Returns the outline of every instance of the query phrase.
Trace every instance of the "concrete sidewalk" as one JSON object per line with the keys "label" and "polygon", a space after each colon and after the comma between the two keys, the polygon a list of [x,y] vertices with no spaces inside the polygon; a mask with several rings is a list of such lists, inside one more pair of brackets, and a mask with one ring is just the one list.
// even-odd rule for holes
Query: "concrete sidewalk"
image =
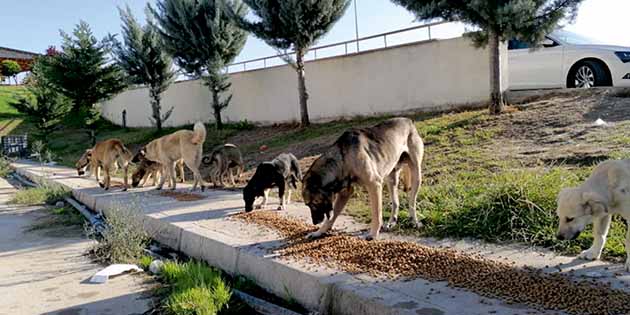
{"label": "concrete sidewalk", "polygon": [[85,254],[93,243],[82,235],[82,227],[59,227],[30,231],[32,225],[46,219],[49,215],[47,210],[40,206],[23,206],[6,204],[17,190],[4,179],[0,177],[0,314],[13,315],[47,314],[54,315],[77,315],[98,314],[107,315],[130,314],[142,314],[152,307],[152,292],[155,282],[146,275],[126,275],[114,278],[104,284],[91,284],[86,281],[104,266],[93,263]]}
{"label": "concrete sidewalk", "polygon": [[[17,172],[32,179],[44,178],[48,182],[60,184],[73,190],[73,196],[94,210],[105,211],[120,208],[130,209],[143,214],[145,228],[156,240],[188,255],[205,261],[232,274],[245,275],[275,294],[288,299],[295,299],[308,308],[323,314],[425,314],[547,314],[530,308],[481,297],[473,293],[449,288],[442,282],[429,282],[421,279],[409,281],[385,281],[365,275],[353,275],[299,261],[281,259],[268,255],[270,249],[282,243],[282,238],[274,232],[252,225],[229,219],[229,215],[243,211],[243,202],[240,192],[213,190],[205,191],[203,200],[184,202],[161,196],[151,187],[122,192],[115,189],[108,192],[98,188],[94,179],[78,178],[75,170],[62,167],[44,167],[28,162],[18,162],[13,164]],[[406,238],[385,234],[385,238],[396,238],[436,246],[445,246],[469,252],[473,251],[490,258],[512,261],[517,265],[525,265],[542,268],[548,265],[551,272],[575,270],[575,275],[596,273],[602,281],[610,282],[614,287],[623,288],[629,283],[628,275],[620,272],[621,266],[598,262],[587,263],[540,250],[516,246],[502,247],[469,241],[439,241],[428,239]],[[308,209],[302,204],[291,204],[283,214],[300,217],[310,221]],[[334,228],[352,231],[366,228],[346,216],[341,218]],[[183,185],[179,190],[184,190],[189,185]],[[548,314],[560,314],[557,310]]]}

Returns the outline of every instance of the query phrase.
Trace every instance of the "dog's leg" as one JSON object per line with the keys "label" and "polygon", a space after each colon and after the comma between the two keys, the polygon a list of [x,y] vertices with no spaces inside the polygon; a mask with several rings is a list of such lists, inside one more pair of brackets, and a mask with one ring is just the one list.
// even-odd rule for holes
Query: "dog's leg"
{"label": "dog's leg", "polygon": [[285,190],[286,182],[282,181],[278,186],[280,201],[280,205],[278,208],[278,210],[284,210],[285,208]]}
{"label": "dog's leg", "polygon": [[377,239],[379,235],[382,224],[382,193],[383,185],[381,181],[376,181],[370,184],[367,188],[370,201],[370,205],[372,210],[372,216],[370,232],[368,236],[366,236],[366,240],[370,240]]}
{"label": "dog's leg", "polygon": [[234,177],[233,170],[232,168],[228,168],[228,171],[230,180],[232,187],[235,187],[236,185]]}
{"label": "dog's leg", "polygon": [[270,189],[264,189],[263,192],[263,200],[260,206],[259,205],[259,209],[262,209],[266,208],[268,199],[268,194],[269,196]]}
{"label": "dog's leg", "polygon": [[592,245],[590,248],[584,251],[578,256],[580,259],[591,260],[596,260],[600,258],[602,251],[604,247],[611,222],[612,215],[607,215],[600,218],[594,218],[593,223],[593,233],[592,233],[594,237]]}
{"label": "dog's leg", "polygon": [[123,186],[123,191],[127,191],[128,189],[128,164],[126,163],[124,163],[123,168],[124,177],[123,181],[124,187]]}
{"label": "dog's leg", "polygon": [[388,188],[389,193],[391,197],[391,214],[388,222],[384,228],[386,230],[391,230],[396,226],[398,218],[399,210],[399,205],[398,186],[401,170],[399,169],[393,171],[386,179],[386,184]]}
{"label": "dog's leg", "polygon": [[409,166],[410,175],[411,179],[411,187],[410,191],[408,195],[409,211],[410,216],[411,214],[412,221],[415,227],[419,229],[423,227],[423,224],[418,220],[416,208],[418,191],[419,191],[422,179],[420,161],[416,163],[411,163]]}
{"label": "dog's leg", "polygon": [[174,190],[176,189],[177,178],[176,167],[176,163],[178,162],[172,162],[168,169],[170,178],[169,177],[169,181],[172,185],[171,189]]}
{"label": "dog's leg", "polygon": [[352,188],[344,189],[338,193],[335,199],[333,207],[333,217],[326,220],[318,230],[307,235],[307,238],[319,238],[330,230],[346,205],[352,195]]}
{"label": "dog's leg", "polygon": [[111,181],[110,175],[110,171],[109,166],[105,166],[103,170],[105,174],[104,177],[104,182],[105,180],[104,187],[102,187],[106,190],[109,190],[110,186],[110,179]]}
{"label": "dog's leg", "polygon": [[169,168],[165,165],[163,165],[162,168],[160,179],[158,186],[157,185],[156,190],[160,190],[162,189],[166,179],[168,173],[167,168]]}
{"label": "dog's leg", "polygon": [[185,174],[184,165],[183,161],[179,160],[177,165],[178,165],[181,178],[181,183],[185,183]]}
{"label": "dog's leg", "polygon": [[291,188],[287,189],[287,191],[286,196],[287,194],[286,200],[286,204],[289,205],[291,201],[291,197],[292,189]]}

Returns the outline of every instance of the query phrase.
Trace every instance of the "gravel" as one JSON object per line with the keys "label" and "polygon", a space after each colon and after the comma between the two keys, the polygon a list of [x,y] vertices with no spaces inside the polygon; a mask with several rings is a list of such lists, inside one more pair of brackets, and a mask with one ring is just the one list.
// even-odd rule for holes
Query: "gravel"
{"label": "gravel", "polygon": [[447,281],[450,287],[467,289],[485,297],[500,298],[510,304],[515,303],[522,304],[541,309],[562,310],[572,314],[626,314],[630,312],[630,294],[594,280],[574,280],[566,275],[545,273],[538,269],[518,268],[508,263],[486,259],[478,255],[473,255],[452,250],[434,248],[408,242],[386,240],[378,241],[366,241],[355,236],[341,233],[334,233],[327,237],[315,240],[307,240],[304,236],[309,232],[314,231],[316,227],[297,219],[286,217],[270,211],[256,211],[251,213],[235,215],[235,219],[271,228],[287,239],[287,243],[277,250],[280,256],[304,259],[311,263],[322,265],[352,273],[366,273],[377,277],[402,278],[410,279],[421,278],[433,281]]}

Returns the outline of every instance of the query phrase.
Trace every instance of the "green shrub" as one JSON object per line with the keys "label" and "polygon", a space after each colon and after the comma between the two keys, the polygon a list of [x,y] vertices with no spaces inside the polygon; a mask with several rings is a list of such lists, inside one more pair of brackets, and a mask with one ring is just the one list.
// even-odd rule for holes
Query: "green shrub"
{"label": "green shrub", "polygon": [[139,267],[146,271],[147,269],[148,271],[149,267],[153,260],[153,257],[146,255],[142,256],[141,256],[137,263]]}
{"label": "green shrub", "polygon": [[100,237],[92,227],[88,227],[87,231],[87,235],[98,240],[92,248],[91,251],[96,260],[105,263],[137,263],[144,255],[144,248],[148,245],[150,238],[143,228],[143,224],[140,215],[131,210],[111,210],[106,213],[105,222],[106,228]]}
{"label": "green shrub", "polygon": [[165,308],[169,314],[184,315],[214,315],[226,307],[231,297],[231,290],[221,277],[220,272],[215,269],[208,267],[205,263],[194,261],[184,263],[172,262],[165,262],[161,275],[164,281],[171,287],[171,291],[166,299]]}

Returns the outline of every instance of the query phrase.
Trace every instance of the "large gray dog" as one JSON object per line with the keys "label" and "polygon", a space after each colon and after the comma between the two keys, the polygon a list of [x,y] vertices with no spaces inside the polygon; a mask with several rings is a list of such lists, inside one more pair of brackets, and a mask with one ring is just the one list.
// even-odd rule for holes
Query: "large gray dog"
{"label": "large gray dog", "polygon": [[371,229],[367,239],[374,239],[378,237],[382,223],[382,195],[383,183],[387,184],[392,200],[392,214],[386,227],[391,228],[397,223],[399,203],[397,190],[401,172],[405,172],[405,186],[410,189],[409,197],[410,213],[414,224],[418,227],[422,226],[416,216],[416,199],[421,181],[421,165],[424,146],[412,120],[405,118],[392,118],[370,128],[352,129],[343,133],[337,141],[315,161],[303,178],[303,199],[310,209],[313,223],[320,224],[326,216],[326,221],[317,232],[309,234],[309,237],[318,237],[329,231],[347,203],[353,192],[353,184],[359,184],[366,188],[369,196],[372,213]]}

